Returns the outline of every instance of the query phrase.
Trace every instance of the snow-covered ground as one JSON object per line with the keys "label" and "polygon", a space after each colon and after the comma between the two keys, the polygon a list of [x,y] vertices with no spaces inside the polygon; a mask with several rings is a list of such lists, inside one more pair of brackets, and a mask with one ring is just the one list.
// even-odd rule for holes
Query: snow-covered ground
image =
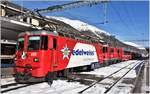
{"label": "snow-covered ground", "polygon": [[[26,87],[11,91],[10,91],[4,94],[18,94],[16,93],[23,94],[75,94],[89,86],[81,84],[78,82],[68,82],[65,80],[55,80],[52,85],[53,86],[50,86],[46,83],[45,82],[34,85],[33,85]],[[111,66],[100,68],[90,72],[83,72],[80,74],[94,74],[98,76],[106,76],[121,68],[122,67],[127,66],[125,65],[131,64],[132,66],[130,66],[130,67],[134,66],[131,63],[135,62],[137,62],[133,64],[136,64],[142,61],[131,60],[131,61],[122,62],[120,63],[111,65]],[[127,94],[133,86],[132,84],[127,84],[123,83],[125,84],[120,84],[120,86],[123,85],[123,87],[118,87],[114,88],[114,89],[110,94]],[[106,90],[105,85],[99,84],[84,92],[83,94],[103,94],[105,90]],[[136,76],[136,75],[135,71],[133,71],[125,78],[135,78]],[[109,83],[113,82],[113,79],[106,79],[108,80],[104,80],[103,83]],[[5,83],[8,82],[4,80],[4,79],[0,81]],[[123,73],[127,71],[128,69],[125,70],[120,73]],[[115,77],[119,76],[120,75],[116,75]],[[125,87],[126,86],[128,87]]]}
{"label": "snow-covered ground", "polygon": [[70,93],[75,94],[77,94],[77,91],[79,91],[85,88],[85,85],[82,85],[77,82],[68,82],[64,80],[57,80],[53,82],[52,86],[50,86],[46,83],[44,82],[39,84],[33,85],[23,88],[22,88],[15,90],[5,93],[6,94],[18,94],[16,93],[23,94],[72,94]]}
{"label": "snow-covered ground", "polygon": [[4,78],[6,79],[1,79],[1,85],[3,85],[12,83],[16,82],[14,80],[14,78]]}
{"label": "snow-covered ground", "polygon": [[[103,80],[100,82],[98,83],[100,84],[96,84],[95,87],[93,87],[89,89],[86,92],[85,90],[85,94],[91,94],[91,91],[94,94],[102,94],[104,93],[106,88],[111,87],[109,86],[115,82],[115,78],[123,76],[129,69],[130,68],[131,68],[136,65],[137,66],[143,61],[139,61],[133,60],[135,61],[130,61],[122,62],[118,64],[116,64],[106,67],[95,70],[91,72],[83,72],[83,74],[92,74],[92,75],[94,74],[98,76],[104,76],[104,77],[109,75],[110,74],[111,74],[116,71],[120,69],[120,68],[130,64],[131,64],[129,67],[127,67],[127,68],[120,71],[112,76],[112,78],[108,78]],[[136,77],[136,71],[135,69],[131,71],[124,77],[118,82],[113,87],[108,93],[109,94],[129,94],[134,87],[133,82],[134,84],[133,80],[134,81]],[[122,82],[126,79],[128,79],[128,81],[133,81],[131,82],[127,82],[129,83]],[[95,90],[95,88],[99,88],[98,87],[103,89],[99,90],[101,89]],[[132,65],[131,63],[132,63],[133,63]]]}
{"label": "snow-covered ground", "polygon": [[[124,67],[130,64],[132,65],[130,66],[129,66],[125,69],[121,70],[120,72],[115,75],[112,76],[117,77],[123,76],[121,75],[129,70],[128,68],[129,68],[138,63],[140,61],[133,60],[129,60],[131,61],[127,61],[116,64],[111,65],[107,67],[103,67],[90,72],[83,72],[80,74],[90,74],[95,75],[99,77],[105,77],[109,75],[110,74],[111,74],[120,69],[123,67]],[[131,71],[128,75],[128,76],[125,77],[131,78],[135,78],[136,77],[136,73],[134,69],[133,71]],[[135,62],[136,63],[132,64],[131,63]]]}

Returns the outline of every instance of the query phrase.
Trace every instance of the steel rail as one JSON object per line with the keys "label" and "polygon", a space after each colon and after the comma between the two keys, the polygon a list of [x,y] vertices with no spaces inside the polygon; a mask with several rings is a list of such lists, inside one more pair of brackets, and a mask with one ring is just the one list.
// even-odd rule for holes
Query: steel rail
{"label": "steel rail", "polygon": [[[6,90],[2,90],[1,93],[3,93],[14,90],[25,87],[30,86],[35,84],[39,84],[37,83],[29,83],[31,84],[27,84],[20,86],[16,87],[7,89]],[[39,83],[40,83],[40,82],[39,81]]]}
{"label": "steel rail", "polygon": [[122,76],[118,79],[108,88],[107,89],[104,93],[105,93],[109,92],[114,85],[115,85],[122,79],[132,70],[138,65],[144,62],[139,62],[141,63],[138,63],[131,68]]}
{"label": "steel rail", "polygon": [[[107,78],[108,78],[113,75],[117,73],[118,72],[119,72],[124,69],[130,65],[136,63],[134,62],[116,71],[105,77],[104,78],[97,81],[93,83],[86,88],[77,93],[81,94],[85,91],[92,87],[101,81]],[[139,63],[137,63],[134,67],[138,64]]]}
{"label": "steel rail", "polygon": [[1,85],[1,88],[6,88],[10,86],[14,86],[18,84],[19,83],[11,83],[9,84]]}

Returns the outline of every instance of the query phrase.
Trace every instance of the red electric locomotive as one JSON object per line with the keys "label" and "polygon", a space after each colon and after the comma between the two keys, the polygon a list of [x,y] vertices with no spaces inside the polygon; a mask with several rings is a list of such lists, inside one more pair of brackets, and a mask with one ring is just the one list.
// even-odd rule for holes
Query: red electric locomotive
{"label": "red electric locomotive", "polygon": [[[108,46],[104,46],[99,43],[89,43],[84,41],[63,37],[60,36],[56,33],[55,33],[47,31],[32,31],[30,32],[22,33],[18,35],[18,39],[16,55],[15,59],[15,69],[14,67],[15,74],[15,78],[17,82],[29,82],[45,80],[50,84],[51,84],[53,77],[54,73],[63,73],[61,74],[65,75],[69,72],[67,71],[73,71],[83,69],[93,69],[100,65],[105,63],[106,62],[112,62],[112,59],[118,60],[122,60],[123,54],[123,49],[121,48],[113,48]],[[110,53],[110,49],[113,49],[113,52]]]}

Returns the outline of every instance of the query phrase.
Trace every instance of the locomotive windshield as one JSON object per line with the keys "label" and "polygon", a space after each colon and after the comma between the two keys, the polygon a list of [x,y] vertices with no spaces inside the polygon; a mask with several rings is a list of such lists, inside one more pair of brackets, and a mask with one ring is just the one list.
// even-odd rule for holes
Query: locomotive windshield
{"label": "locomotive windshield", "polygon": [[20,50],[24,48],[24,38],[19,38],[18,41],[17,46],[17,50]]}
{"label": "locomotive windshield", "polygon": [[28,50],[39,50],[40,44],[40,36],[30,36],[28,42]]}

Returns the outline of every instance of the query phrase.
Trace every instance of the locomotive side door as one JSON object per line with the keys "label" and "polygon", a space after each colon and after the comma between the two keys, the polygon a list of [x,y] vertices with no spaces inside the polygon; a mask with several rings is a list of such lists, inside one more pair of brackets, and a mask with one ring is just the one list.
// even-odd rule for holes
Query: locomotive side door
{"label": "locomotive side door", "polygon": [[53,46],[52,57],[53,55],[52,61],[52,65],[55,72],[56,67],[57,69],[58,63],[58,55],[57,51],[58,53],[57,48],[57,38],[54,37],[53,40]]}
{"label": "locomotive side door", "polygon": [[57,48],[57,38],[55,37],[50,37],[49,40],[50,40],[49,47],[51,55],[50,65],[50,69],[52,72],[55,71],[58,65],[58,56],[57,51],[58,53]]}

